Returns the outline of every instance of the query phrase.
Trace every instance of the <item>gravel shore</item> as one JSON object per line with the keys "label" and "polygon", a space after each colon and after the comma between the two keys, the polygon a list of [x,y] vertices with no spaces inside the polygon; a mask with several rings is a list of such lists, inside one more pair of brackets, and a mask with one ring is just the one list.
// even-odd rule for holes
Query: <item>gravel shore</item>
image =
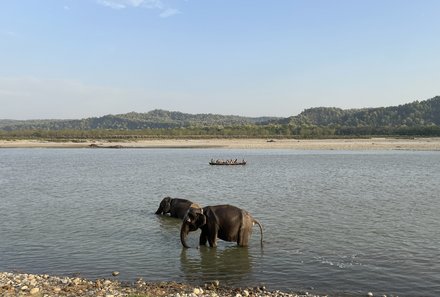
{"label": "gravel shore", "polygon": [[[277,291],[268,291],[265,287],[243,288],[232,288],[224,287],[218,282],[206,284],[202,287],[195,287],[184,283],[168,282],[156,282],[154,283],[146,282],[140,279],[135,282],[121,282],[115,279],[107,279],[89,280],[77,277],[66,277],[52,276],[45,274],[41,275],[35,274],[24,274],[5,272],[0,272],[0,296],[30,296],[41,297],[64,296],[92,296],[115,297],[119,296],[142,297],[164,296],[181,297],[221,297],[225,296],[242,297],[252,296],[283,297],[323,297],[327,295],[315,295],[307,292],[297,293],[289,293]],[[113,275],[117,275],[116,271]]]}

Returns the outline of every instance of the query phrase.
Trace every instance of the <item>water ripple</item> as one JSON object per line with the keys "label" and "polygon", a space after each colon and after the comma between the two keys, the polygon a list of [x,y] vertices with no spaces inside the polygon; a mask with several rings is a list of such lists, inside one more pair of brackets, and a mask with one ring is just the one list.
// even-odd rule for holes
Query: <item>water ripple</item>
{"label": "water ripple", "polygon": [[[440,201],[438,197],[438,181],[440,177],[440,155],[435,152],[357,152],[254,150],[141,150],[8,149],[0,151],[0,270],[18,270],[37,273],[78,274],[88,277],[109,277],[110,271],[119,270],[121,279],[130,280],[141,277],[147,280],[171,280],[201,283],[217,279],[226,284],[245,286],[263,283],[270,289],[303,290],[341,294],[362,295],[369,290],[379,294],[406,296],[440,296],[440,220]],[[263,249],[259,246],[259,232],[254,229],[249,248],[238,248],[233,243],[219,242],[219,248],[182,249],[179,238],[180,220],[153,215],[160,200],[167,195],[191,199],[203,205],[230,203],[247,209],[264,225],[265,245]],[[206,163],[212,158],[233,158],[245,158],[249,164],[243,167],[211,167]],[[189,235],[189,245],[197,246],[199,232]]]}

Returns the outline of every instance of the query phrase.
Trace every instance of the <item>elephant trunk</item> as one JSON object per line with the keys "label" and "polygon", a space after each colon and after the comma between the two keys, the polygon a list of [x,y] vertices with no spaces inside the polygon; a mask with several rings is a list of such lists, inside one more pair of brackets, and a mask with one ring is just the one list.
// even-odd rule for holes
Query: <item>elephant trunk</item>
{"label": "elephant trunk", "polygon": [[162,212],[162,207],[159,207],[155,213],[156,214],[161,214]]}
{"label": "elephant trunk", "polygon": [[180,237],[182,245],[186,248],[190,248],[189,247],[186,242],[186,238],[189,232],[189,226],[188,224],[184,222],[181,227]]}

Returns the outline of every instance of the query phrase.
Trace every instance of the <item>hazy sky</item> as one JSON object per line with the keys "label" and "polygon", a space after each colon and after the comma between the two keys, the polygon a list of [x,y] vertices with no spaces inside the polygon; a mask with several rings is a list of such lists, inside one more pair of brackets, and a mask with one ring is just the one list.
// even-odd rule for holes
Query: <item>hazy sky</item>
{"label": "hazy sky", "polygon": [[0,0],[0,118],[19,119],[54,118],[80,118],[130,112],[146,112],[157,108],[190,113],[214,113],[253,116],[292,116],[309,107],[328,106],[353,108],[397,105],[430,98],[440,94],[440,1],[343,0],[265,0]]}

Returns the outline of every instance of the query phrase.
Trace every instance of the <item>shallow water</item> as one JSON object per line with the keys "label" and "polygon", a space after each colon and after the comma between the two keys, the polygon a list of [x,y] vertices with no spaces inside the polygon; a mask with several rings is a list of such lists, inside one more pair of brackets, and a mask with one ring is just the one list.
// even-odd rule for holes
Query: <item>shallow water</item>
{"label": "shallow water", "polygon": [[[2,149],[0,156],[0,270],[70,275],[77,273],[85,277],[110,277],[111,270],[121,271],[119,279],[132,280],[140,276],[146,280],[167,280],[186,281],[196,284],[214,280],[234,286],[265,284],[268,289],[299,290],[337,294],[363,295],[369,291],[379,294],[393,294],[401,296],[438,296],[440,292],[440,181],[440,154],[436,152],[382,151],[355,152],[341,151],[323,151],[160,149]],[[176,219],[153,215],[161,199],[166,195],[191,199],[203,205],[232,204],[246,209],[264,225],[265,245],[260,248],[258,227],[254,231],[249,248],[238,248],[234,244],[220,241],[218,248],[182,249],[179,238],[180,221]],[[208,166],[210,158],[246,158],[247,166]],[[190,233],[189,244],[197,246],[198,233]]]}

